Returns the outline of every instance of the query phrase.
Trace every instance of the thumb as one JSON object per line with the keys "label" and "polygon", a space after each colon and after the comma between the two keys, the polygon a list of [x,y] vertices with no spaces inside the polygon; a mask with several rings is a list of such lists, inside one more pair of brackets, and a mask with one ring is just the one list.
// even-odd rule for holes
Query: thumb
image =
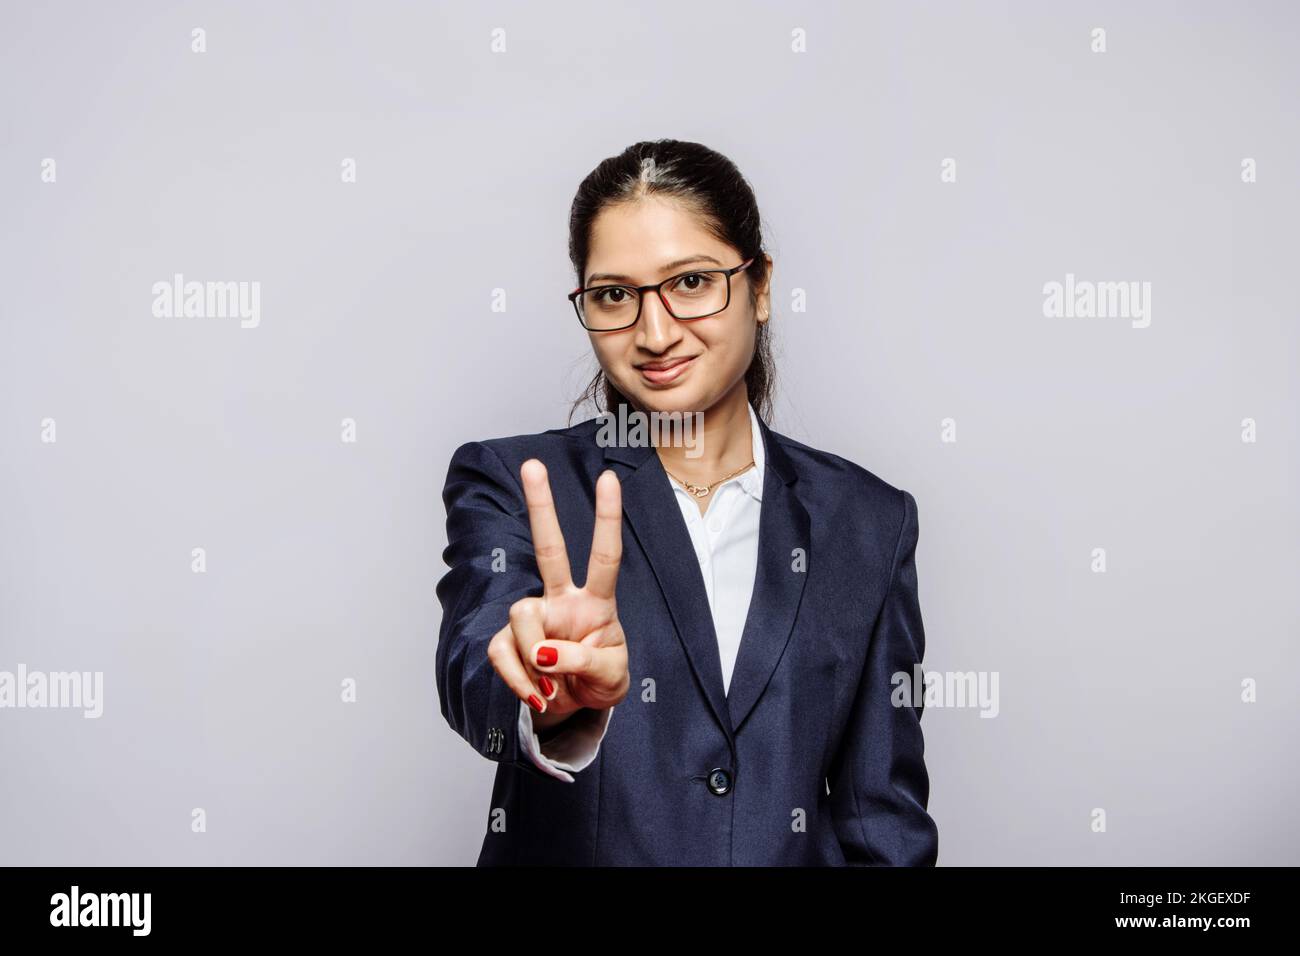
{"label": "thumb", "polygon": [[565,675],[596,682],[613,682],[617,679],[616,662],[612,659],[611,648],[592,646],[585,637],[582,642],[543,640],[534,645],[531,651],[532,664],[540,673]]}

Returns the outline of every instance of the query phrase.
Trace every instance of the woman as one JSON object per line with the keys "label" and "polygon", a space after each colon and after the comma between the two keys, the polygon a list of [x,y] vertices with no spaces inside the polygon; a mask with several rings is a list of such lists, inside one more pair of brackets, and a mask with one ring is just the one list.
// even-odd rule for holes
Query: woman
{"label": "woman", "polygon": [[[914,498],[844,459],[771,431],[770,257],[763,252],[758,208],[748,183],[728,159],[698,144],[662,140],[637,144],[600,164],[580,185],[570,216],[570,253],[580,287],[570,295],[601,368],[587,392],[626,422],[635,417],[703,426],[651,444],[599,417],[573,427],[461,445],[453,455],[445,487],[449,570],[436,588],[444,612],[436,658],[441,711],[452,728],[498,766],[479,864],[628,865],[933,865],[938,833],[928,813],[920,701],[897,700],[895,674],[911,677],[925,650],[914,559],[919,526]],[[587,568],[581,588],[574,582],[574,568]]]}

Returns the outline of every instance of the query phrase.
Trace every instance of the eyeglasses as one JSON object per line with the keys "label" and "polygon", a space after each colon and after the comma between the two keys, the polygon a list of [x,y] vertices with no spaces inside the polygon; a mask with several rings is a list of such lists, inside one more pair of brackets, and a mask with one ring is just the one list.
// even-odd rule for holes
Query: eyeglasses
{"label": "eyeglasses", "polygon": [[568,295],[583,327],[590,331],[616,331],[631,327],[639,320],[643,299],[642,294],[651,291],[656,293],[670,315],[681,322],[702,318],[724,311],[729,305],[731,286],[730,277],[744,270],[754,261],[750,258],[734,268],[719,270],[700,270],[679,274],[652,285],[638,286],[613,284],[576,289]]}

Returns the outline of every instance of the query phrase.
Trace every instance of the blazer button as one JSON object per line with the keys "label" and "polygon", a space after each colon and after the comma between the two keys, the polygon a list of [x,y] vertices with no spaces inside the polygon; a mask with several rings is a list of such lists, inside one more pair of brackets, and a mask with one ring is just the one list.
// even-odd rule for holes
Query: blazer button
{"label": "blazer button", "polygon": [[724,795],[731,789],[731,778],[729,773],[725,769],[719,768],[713,768],[708,775],[708,787],[713,794],[720,795]]}

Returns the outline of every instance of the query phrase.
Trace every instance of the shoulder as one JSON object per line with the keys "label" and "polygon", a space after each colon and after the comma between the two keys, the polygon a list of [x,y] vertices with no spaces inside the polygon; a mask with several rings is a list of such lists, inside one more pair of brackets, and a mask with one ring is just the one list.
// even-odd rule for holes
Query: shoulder
{"label": "shoulder", "polygon": [[593,418],[575,425],[534,433],[523,433],[462,442],[453,452],[449,468],[450,476],[467,469],[491,476],[517,486],[519,467],[527,459],[536,458],[544,462],[554,481],[556,473],[566,471],[566,463],[575,466],[595,447],[594,436],[600,422]]}
{"label": "shoulder", "polygon": [[799,496],[810,504],[840,518],[867,518],[872,522],[900,532],[906,520],[915,521],[916,502],[911,493],[891,483],[855,461],[823,449],[815,448],[781,433],[770,431],[771,437],[789,462],[798,478],[796,485]]}
{"label": "shoulder", "polygon": [[560,447],[571,442],[589,441],[597,429],[600,420],[592,418],[566,428],[550,428],[543,432],[525,432],[464,442],[456,450],[475,445],[480,445],[503,454],[512,454],[523,447]]}
{"label": "shoulder", "polygon": [[505,436],[487,438],[465,442],[456,449],[456,454],[477,447],[491,451],[504,458],[509,458],[522,454],[526,458],[530,453],[550,450],[557,451],[573,446],[589,444],[599,425],[598,419],[593,418],[571,426],[532,433],[522,433]]}

